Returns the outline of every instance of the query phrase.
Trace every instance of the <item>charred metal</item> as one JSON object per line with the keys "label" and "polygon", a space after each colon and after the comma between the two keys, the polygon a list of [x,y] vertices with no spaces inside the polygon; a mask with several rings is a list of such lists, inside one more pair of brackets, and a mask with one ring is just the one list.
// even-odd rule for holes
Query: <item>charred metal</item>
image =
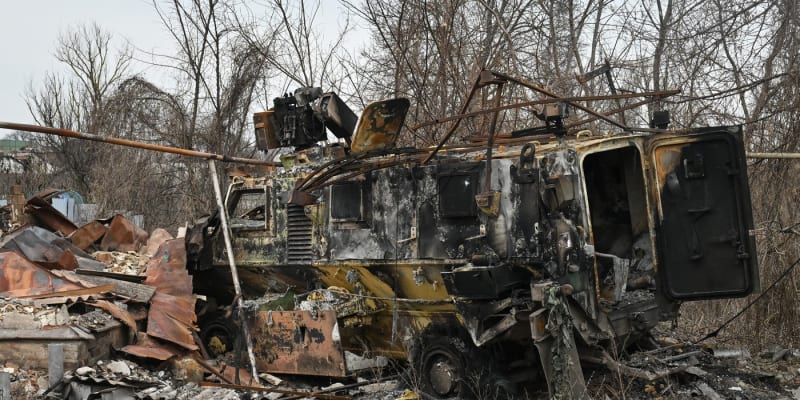
{"label": "charred metal", "polygon": [[[741,128],[729,127],[607,135],[569,135],[562,121],[568,102],[551,104],[542,119],[558,136],[521,137],[500,146],[472,146],[413,149],[394,147],[409,103],[401,98],[368,105],[358,124],[337,96],[305,88],[291,97],[277,98],[273,110],[256,114],[257,137],[265,149],[293,145],[296,151],[281,156],[282,166],[268,168],[258,175],[234,174],[226,199],[234,254],[246,296],[275,298],[291,290],[288,301],[260,303],[252,316],[260,369],[271,372],[339,376],[349,374],[344,351],[409,360],[423,375],[423,389],[440,398],[466,394],[462,381],[444,378],[465,376],[475,364],[513,390],[522,368],[542,370],[554,398],[584,398],[581,361],[604,359],[603,352],[642,340],[659,321],[674,319],[682,301],[744,296],[759,288]],[[214,216],[186,235],[196,291],[230,305],[233,293],[225,287],[228,256]],[[326,125],[347,142],[317,146]],[[482,85],[528,84],[497,73]],[[522,378],[532,380],[542,375],[531,373]]]}

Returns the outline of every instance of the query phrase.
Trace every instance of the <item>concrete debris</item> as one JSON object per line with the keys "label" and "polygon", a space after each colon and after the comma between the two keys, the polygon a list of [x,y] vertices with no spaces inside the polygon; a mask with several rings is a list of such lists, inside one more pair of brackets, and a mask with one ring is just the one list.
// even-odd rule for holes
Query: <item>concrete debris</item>
{"label": "concrete debris", "polygon": [[29,399],[38,398],[44,391],[48,389],[47,371],[40,369],[29,369],[21,368],[15,364],[6,362],[2,370],[10,375],[10,399]]}
{"label": "concrete debris", "polygon": [[92,256],[105,265],[104,271],[129,275],[140,275],[145,272],[145,268],[150,257],[145,255],[141,255],[133,251],[123,252],[114,251],[110,252],[106,251],[99,251],[92,253]]}
{"label": "concrete debris", "polygon": [[401,383],[397,380],[390,380],[382,382],[363,385],[360,390],[365,394],[376,393],[389,393],[396,389]]}
{"label": "concrete debris", "polygon": [[260,375],[259,373],[259,378],[268,383],[274,386],[282,385],[283,381],[283,380],[273,375],[266,373],[261,373]]}
{"label": "concrete debris", "polygon": [[70,319],[66,306],[54,306],[40,305],[31,300],[10,298],[0,298],[0,329],[39,329],[43,327],[65,325]]}
{"label": "concrete debris", "polygon": [[105,364],[106,369],[113,373],[122,375],[127,376],[131,374],[131,368],[126,362],[121,360],[116,360],[118,361],[113,361],[109,363]]}
{"label": "concrete debris", "polygon": [[701,382],[697,384],[698,391],[699,389],[703,396],[710,400],[721,400],[723,399],[720,395],[704,382]]}
{"label": "concrete debris", "polygon": [[321,388],[324,391],[332,391],[334,390],[343,388],[345,386],[343,383],[339,382],[336,382],[332,384]]}

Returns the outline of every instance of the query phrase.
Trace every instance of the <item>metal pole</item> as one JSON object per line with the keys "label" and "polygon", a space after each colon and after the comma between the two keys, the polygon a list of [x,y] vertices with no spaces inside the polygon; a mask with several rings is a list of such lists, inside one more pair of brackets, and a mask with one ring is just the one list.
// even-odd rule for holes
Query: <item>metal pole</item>
{"label": "metal pole", "polygon": [[251,365],[251,372],[254,379],[258,379],[258,373],[256,367],[251,336],[250,332],[243,314],[243,302],[241,288],[238,273],[235,262],[227,216],[227,212],[224,203],[214,160],[208,160],[209,167],[211,175],[221,222],[228,260],[235,291],[237,313],[247,346],[248,358]]}
{"label": "metal pole", "polygon": [[[562,97],[546,89],[521,79],[515,78],[506,74],[494,71],[492,71],[493,74],[533,90],[554,98],[560,98]],[[572,101],[566,101],[567,103],[592,115],[625,130],[629,129],[626,125],[618,122],[592,109]]]}
{"label": "metal pole", "polygon": [[[435,155],[449,139],[452,134],[456,131],[462,120],[461,117],[454,122],[445,135],[437,145],[430,153],[420,164],[425,164],[431,159],[435,156]],[[481,78],[482,73],[479,73],[463,105],[459,114],[463,114],[467,111],[470,104],[475,93],[480,86]]]}
{"label": "metal pole", "polygon": [[62,343],[52,343],[48,345],[48,379],[49,387],[51,388],[58,384],[63,379],[64,371],[64,354],[63,350],[64,346]]}
{"label": "metal pole", "polygon": [[493,107],[480,110],[431,120],[420,123],[408,129],[415,131],[421,128],[454,120],[511,109],[522,108],[537,105],[548,104],[560,102],[579,101],[616,100],[624,99],[646,97],[655,97],[659,98],[672,96],[681,92],[680,90],[663,90],[663,91],[632,93],[627,93],[611,95],[573,96],[574,97],[552,98],[535,100],[510,104],[502,106]]}
{"label": "metal pole", "polygon": [[119,138],[92,134],[63,129],[33,125],[8,122],[0,122],[0,129],[6,129],[40,133],[48,134],[71,138],[107,143],[129,147],[156,151],[220,161],[225,162],[235,162],[247,164],[266,165],[278,165],[271,161],[228,156],[174,147],[158,145]]}
{"label": "metal pole", "polygon": [[0,400],[11,400],[10,378],[10,374],[8,372],[0,371]]}
{"label": "metal pole", "polygon": [[764,159],[800,159],[800,153],[767,153],[753,152],[749,152],[745,154],[747,158]]}
{"label": "metal pole", "polygon": [[[492,167],[491,165],[492,161],[494,139],[498,117],[500,112],[498,111],[493,114],[491,119],[487,144],[486,161],[486,175],[485,192],[491,192]],[[494,104],[495,108],[500,105],[504,84],[505,83],[499,83],[495,92]]]}

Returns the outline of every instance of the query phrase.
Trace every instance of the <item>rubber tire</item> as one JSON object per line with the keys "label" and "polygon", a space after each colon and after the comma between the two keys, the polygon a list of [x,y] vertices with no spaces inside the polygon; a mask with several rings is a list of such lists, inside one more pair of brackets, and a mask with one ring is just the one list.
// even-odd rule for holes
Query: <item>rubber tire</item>
{"label": "rubber tire", "polygon": [[[416,347],[417,347],[413,361],[412,383],[417,383],[423,399],[439,400],[450,399],[468,399],[474,397],[469,385],[468,367],[469,363],[468,354],[473,346],[458,336],[427,334],[422,337]],[[452,372],[452,384],[438,382],[432,378],[432,373],[435,369],[439,369],[439,374],[445,374],[446,369]]]}

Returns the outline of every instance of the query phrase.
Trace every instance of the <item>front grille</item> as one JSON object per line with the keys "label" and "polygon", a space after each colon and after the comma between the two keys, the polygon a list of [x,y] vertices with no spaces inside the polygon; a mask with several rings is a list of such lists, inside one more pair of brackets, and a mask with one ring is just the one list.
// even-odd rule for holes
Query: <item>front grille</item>
{"label": "front grille", "polygon": [[305,214],[304,207],[290,204],[287,210],[287,263],[309,263],[312,259],[312,222]]}

